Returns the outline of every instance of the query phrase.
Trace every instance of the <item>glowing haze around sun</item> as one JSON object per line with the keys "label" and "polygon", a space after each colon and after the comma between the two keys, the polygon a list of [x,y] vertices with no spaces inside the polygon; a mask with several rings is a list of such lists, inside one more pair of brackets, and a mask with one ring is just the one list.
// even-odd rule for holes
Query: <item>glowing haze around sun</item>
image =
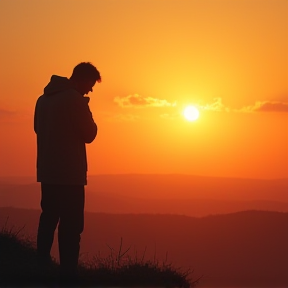
{"label": "glowing haze around sun", "polygon": [[195,106],[191,105],[188,106],[184,109],[183,114],[186,120],[190,121],[194,121],[198,119],[200,115],[199,111]]}

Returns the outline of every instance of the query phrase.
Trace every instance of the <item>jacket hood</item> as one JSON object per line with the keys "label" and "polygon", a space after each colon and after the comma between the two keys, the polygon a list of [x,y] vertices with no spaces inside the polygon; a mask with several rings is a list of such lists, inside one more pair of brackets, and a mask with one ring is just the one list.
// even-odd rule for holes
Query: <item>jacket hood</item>
{"label": "jacket hood", "polygon": [[44,95],[49,96],[49,95],[68,90],[72,88],[70,82],[68,78],[55,75],[52,75],[50,81],[44,89]]}

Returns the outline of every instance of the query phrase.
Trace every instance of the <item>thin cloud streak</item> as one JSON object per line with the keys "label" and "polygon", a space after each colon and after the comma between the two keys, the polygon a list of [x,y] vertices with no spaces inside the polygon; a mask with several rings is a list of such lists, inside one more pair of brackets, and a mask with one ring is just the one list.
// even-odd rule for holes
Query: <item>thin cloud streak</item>
{"label": "thin cloud streak", "polygon": [[288,113],[288,102],[272,101],[258,101],[256,102],[252,105],[243,107],[239,109],[232,109],[229,107],[224,105],[222,101],[222,98],[218,97],[220,98],[214,98],[214,102],[210,104],[207,104],[203,106],[198,105],[200,109],[208,111],[225,112],[240,112],[244,113],[261,112],[281,112]]}
{"label": "thin cloud streak", "polygon": [[242,112],[284,112],[288,113],[288,103],[282,102],[278,102],[266,101],[260,102],[261,101],[257,102],[252,106],[247,106],[242,108],[241,111]]}
{"label": "thin cloud streak", "polygon": [[132,108],[155,107],[171,107],[176,106],[176,103],[171,103],[164,99],[160,99],[151,97],[145,97],[138,94],[132,94],[134,95],[129,95],[125,97],[121,97],[117,96],[114,100],[120,107],[127,108]]}
{"label": "thin cloud streak", "polygon": [[[288,113],[288,102],[274,101],[256,101],[253,105],[245,106],[239,109],[233,109],[225,105],[222,101],[221,97],[213,98],[214,102],[203,105],[195,104],[198,109],[204,111],[233,113],[260,113],[271,112]],[[120,107],[125,108],[129,108],[160,107],[172,107],[176,106],[176,102],[171,103],[166,100],[156,98],[148,97],[144,97],[137,94],[129,95],[125,97],[118,97],[114,98],[114,102],[116,102]],[[140,117],[136,115],[130,114],[117,114],[109,117],[108,118],[113,121],[137,121]],[[165,113],[158,115],[163,119],[171,120],[179,118],[182,114],[178,112],[174,113]]]}
{"label": "thin cloud streak", "polygon": [[15,115],[15,113],[16,112],[5,109],[0,108],[0,116],[1,118],[8,117]]}
{"label": "thin cloud streak", "polygon": [[[0,121],[3,123],[8,121],[9,122],[14,122],[18,120],[19,122],[19,119],[18,119],[21,114],[20,114],[17,112],[3,108],[0,108]],[[16,117],[17,116],[19,117]]]}

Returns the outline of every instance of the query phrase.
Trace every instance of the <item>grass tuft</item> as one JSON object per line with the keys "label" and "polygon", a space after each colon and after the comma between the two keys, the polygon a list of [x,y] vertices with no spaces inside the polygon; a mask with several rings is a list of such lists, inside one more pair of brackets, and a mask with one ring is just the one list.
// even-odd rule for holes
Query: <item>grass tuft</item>
{"label": "grass tuft", "polygon": [[[171,288],[194,288],[200,279],[194,280],[190,277],[193,271],[188,270],[184,271],[180,268],[175,268],[172,264],[165,261],[160,264],[154,257],[153,261],[144,259],[145,251],[140,259],[136,256],[132,257],[128,254],[130,247],[126,250],[122,252],[122,237],[118,251],[107,245],[112,253],[107,257],[101,257],[100,254],[93,256],[91,260],[81,261],[79,265],[79,282],[77,286],[86,287],[124,286],[143,286],[155,286]],[[51,269],[42,275],[37,266],[36,243],[21,233],[24,227],[15,231],[15,227],[8,229],[6,223],[0,233],[0,287],[9,287],[16,286],[39,287],[44,285],[47,287],[53,287],[57,286],[59,266],[55,259],[52,259]]]}

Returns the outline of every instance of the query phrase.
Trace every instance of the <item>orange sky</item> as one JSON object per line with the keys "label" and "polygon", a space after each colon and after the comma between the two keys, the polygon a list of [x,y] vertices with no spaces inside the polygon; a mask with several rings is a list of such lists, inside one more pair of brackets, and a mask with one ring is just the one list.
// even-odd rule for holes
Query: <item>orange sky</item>
{"label": "orange sky", "polygon": [[[282,0],[92,0],[83,1],[35,0],[0,0],[1,61],[0,72],[0,176],[15,175],[35,175],[36,152],[36,140],[33,130],[33,115],[35,102],[53,74],[70,77],[73,67],[81,61],[90,61],[100,70],[103,82],[96,85],[91,97],[90,106],[99,128],[99,133],[95,141],[88,146],[88,163],[89,174],[106,173],[179,173],[216,176],[260,178],[288,178],[288,0]],[[187,104],[195,104],[200,109],[200,118],[194,122],[185,121],[181,113]]]}

